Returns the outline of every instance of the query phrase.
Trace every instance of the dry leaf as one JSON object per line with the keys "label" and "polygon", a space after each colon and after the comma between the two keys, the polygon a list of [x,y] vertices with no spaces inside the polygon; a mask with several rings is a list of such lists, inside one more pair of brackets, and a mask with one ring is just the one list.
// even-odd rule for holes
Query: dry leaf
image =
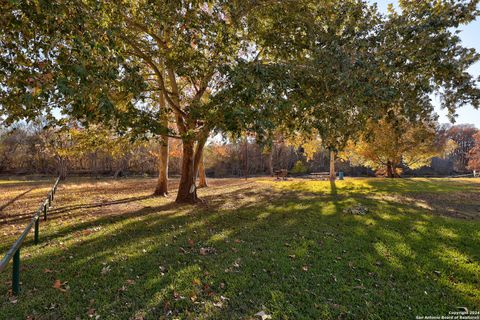
{"label": "dry leaf", "polygon": [[101,274],[104,275],[111,271],[111,269],[109,265],[108,265],[104,267],[103,267],[101,271]]}
{"label": "dry leaf", "polygon": [[95,317],[96,310],[93,308],[89,308],[87,312],[87,314],[91,319],[94,315]]}
{"label": "dry leaf", "polygon": [[263,311],[261,311],[257,313],[256,312],[255,316],[258,317],[263,320],[270,319],[272,319],[272,316],[268,314],[267,314]]}
{"label": "dry leaf", "polygon": [[59,280],[55,280],[53,287],[54,288],[63,292],[64,292],[68,291],[64,288],[62,287],[66,284],[64,283],[63,283]]}
{"label": "dry leaf", "polygon": [[199,254],[201,255],[205,255],[215,253],[215,248],[211,247],[202,247],[201,249],[200,247]]}

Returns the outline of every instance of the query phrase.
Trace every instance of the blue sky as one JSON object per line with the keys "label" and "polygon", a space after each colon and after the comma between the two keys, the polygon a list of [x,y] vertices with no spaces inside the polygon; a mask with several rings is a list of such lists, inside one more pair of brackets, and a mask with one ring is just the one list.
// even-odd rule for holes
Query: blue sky
{"label": "blue sky", "polygon": [[[480,19],[477,18],[477,20],[467,25],[461,27],[462,32],[460,35],[463,42],[464,46],[474,48],[480,53]],[[471,105],[457,110],[458,117],[456,119],[456,124],[466,123],[469,124],[473,124],[478,128],[480,128],[480,110],[475,110]],[[387,12],[387,7],[389,3],[393,3],[396,7],[398,2],[397,0],[367,0],[371,3],[377,3],[378,7],[381,12]],[[446,111],[441,109],[440,107],[436,107],[436,112],[440,115],[439,121],[443,123],[450,122],[446,116]],[[478,62],[470,68],[469,72],[478,78],[480,75],[480,62]],[[438,102],[435,104],[439,105]]]}

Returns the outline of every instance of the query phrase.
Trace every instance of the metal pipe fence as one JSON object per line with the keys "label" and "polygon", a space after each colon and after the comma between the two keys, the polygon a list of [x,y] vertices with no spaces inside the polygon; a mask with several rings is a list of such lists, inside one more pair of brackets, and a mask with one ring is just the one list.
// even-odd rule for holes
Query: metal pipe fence
{"label": "metal pipe fence", "polygon": [[16,297],[20,291],[20,250],[31,229],[34,228],[34,243],[39,244],[39,221],[42,214],[45,222],[47,220],[48,210],[50,208],[60,180],[60,177],[58,177],[46,198],[41,204],[28,224],[20,236],[15,242],[0,262],[0,272],[4,271],[8,265],[9,261],[13,259],[12,277],[12,292]]}

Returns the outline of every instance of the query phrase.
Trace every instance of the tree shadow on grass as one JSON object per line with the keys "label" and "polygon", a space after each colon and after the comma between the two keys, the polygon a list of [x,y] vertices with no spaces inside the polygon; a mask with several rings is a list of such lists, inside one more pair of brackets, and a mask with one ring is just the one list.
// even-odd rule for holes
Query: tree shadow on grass
{"label": "tree shadow on grass", "polygon": [[[11,199],[4,204],[0,205],[0,211],[2,211],[10,205],[12,204],[24,196],[29,193],[36,188],[30,188],[30,189],[23,192]],[[2,218],[6,216],[0,215],[0,218]]]}
{"label": "tree shadow on grass", "polygon": [[[22,297],[16,306],[4,301],[2,305],[5,316],[24,318],[35,310],[45,318],[70,318],[86,314],[93,307],[102,318],[128,318],[143,317],[150,319],[178,317],[193,318],[200,316],[211,319],[248,318],[263,309],[276,318],[410,318],[416,315],[446,314],[458,306],[476,308],[479,296],[473,287],[479,282],[475,272],[480,244],[471,238],[475,225],[466,225],[456,221],[430,216],[386,200],[353,199],[339,196],[319,197],[299,192],[278,194],[275,190],[264,190],[260,193],[251,185],[222,195],[222,201],[210,200],[207,206],[179,206],[168,204],[146,208],[62,229],[50,238],[71,242],[66,246],[56,245],[50,248],[33,248],[32,256],[24,261]],[[372,212],[366,216],[345,215],[340,210],[354,201],[366,202]],[[79,231],[98,226],[104,227],[78,242],[69,237]],[[65,294],[51,287],[56,279],[68,281],[69,289]],[[238,205],[233,209],[223,209],[227,201]],[[46,301],[54,303],[54,308],[43,308]],[[214,248],[201,255],[201,248]],[[42,272],[46,268],[54,270],[51,274]],[[252,193],[261,197],[253,201]],[[40,295],[34,288],[43,290]]]}
{"label": "tree shadow on grass", "polygon": [[[48,220],[56,220],[72,214],[73,211],[80,210],[96,208],[102,208],[121,204],[125,204],[153,198],[152,194],[146,196],[132,197],[109,201],[87,204],[57,207],[53,207],[49,209],[47,214]],[[11,218],[4,218],[0,225],[15,224],[20,222],[24,222],[30,220],[32,216],[35,212],[28,212],[30,213],[15,216]]]}

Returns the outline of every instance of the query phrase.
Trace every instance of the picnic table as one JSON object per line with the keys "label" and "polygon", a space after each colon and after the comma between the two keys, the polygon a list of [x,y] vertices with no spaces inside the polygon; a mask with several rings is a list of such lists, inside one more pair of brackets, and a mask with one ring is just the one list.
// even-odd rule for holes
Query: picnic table
{"label": "picnic table", "polygon": [[322,180],[329,180],[330,178],[330,173],[328,172],[312,172],[314,173],[310,173],[310,175],[317,179]]}
{"label": "picnic table", "polygon": [[276,177],[277,181],[278,180],[282,179],[285,180],[287,179],[288,171],[289,170],[283,169],[279,170],[274,171],[274,173]]}

